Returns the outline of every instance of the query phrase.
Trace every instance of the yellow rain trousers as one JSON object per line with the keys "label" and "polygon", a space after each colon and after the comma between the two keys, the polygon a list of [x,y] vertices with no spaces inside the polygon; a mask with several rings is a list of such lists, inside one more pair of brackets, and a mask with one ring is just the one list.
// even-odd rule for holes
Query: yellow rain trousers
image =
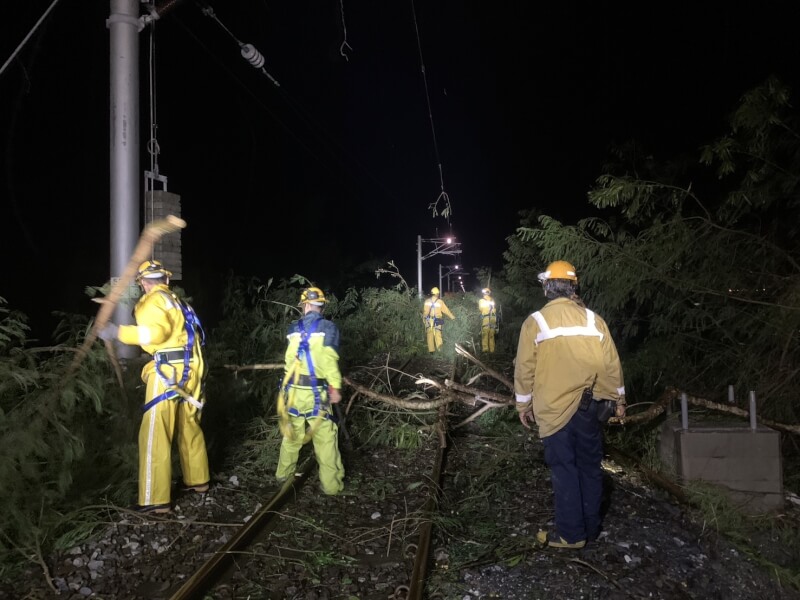
{"label": "yellow rain trousers", "polygon": [[[281,482],[294,474],[300,450],[304,444],[307,428],[315,427],[311,440],[318,465],[320,485],[325,494],[334,495],[343,490],[344,471],[338,446],[338,426],[331,420],[322,415],[318,417],[305,417],[289,416],[291,435],[284,435],[281,446],[279,460],[275,477]],[[313,410],[315,401],[313,392],[310,388],[304,389],[299,388],[295,390],[294,406],[300,413],[309,413]],[[327,405],[327,392],[321,394]],[[318,419],[319,423],[312,423]]]}
{"label": "yellow rain trousers", "polygon": [[185,486],[196,486],[208,483],[210,478],[205,440],[200,425],[201,407],[204,401],[201,384],[206,368],[200,349],[200,340],[195,340],[189,366],[188,378],[180,390],[175,387],[184,374],[184,360],[180,356],[188,343],[188,333],[185,326],[185,318],[176,298],[166,285],[159,285],[141,298],[134,309],[136,325],[124,325],[119,328],[119,340],[126,344],[139,345],[150,354],[169,353],[169,359],[160,365],[161,377],[156,371],[156,361],[152,360],[143,367],[141,377],[146,386],[144,407],[164,394],[167,398],[154,404],[144,412],[138,437],[139,455],[138,502],[140,506],[167,505],[171,502],[171,450],[173,438],[177,437],[177,443],[183,480]]}
{"label": "yellow rain trousers", "polygon": [[495,335],[497,328],[497,319],[495,303],[490,296],[485,296],[479,300],[479,309],[481,316],[481,341],[482,351],[492,353],[495,351]]}

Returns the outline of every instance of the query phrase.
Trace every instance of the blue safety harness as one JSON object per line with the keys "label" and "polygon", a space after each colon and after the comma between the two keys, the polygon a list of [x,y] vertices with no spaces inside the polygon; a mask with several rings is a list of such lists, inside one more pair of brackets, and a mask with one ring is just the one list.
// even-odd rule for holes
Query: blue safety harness
{"label": "blue safety harness", "polygon": [[[179,398],[181,402],[187,401],[174,389],[178,387],[183,389],[187,382],[190,374],[190,361],[193,355],[195,344],[199,341],[201,353],[205,343],[205,333],[199,318],[192,307],[181,300],[173,293],[162,292],[169,296],[179,307],[184,317],[184,324],[187,334],[187,344],[183,347],[182,354],[183,368],[180,381],[176,380],[174,375],[177,370],[170,359],[170,353],[159,351],[154,352],[155,370],[160,379],[168,388],[165,392],[155,397],[143,406],[142,411],[146,412],[153,407],[163,401]],[[167,375],[163,370],[167,366],[172,370],[173,376]],[[201,381],[201,390],[205,383]]]}
{"label": "blue safety harness", "polygon": [[441,325],[444,319],[440,318],[436,318],[433,314],[433,310],[437,302],[431,302],[429,310],[426,319],[430,327],[434,327],[441,330]]}
{"label": "blue safety harness", "polygon": [[[322,400],[310,349],[309,340],[310,336],[316,332],[323,319],[319,318],[312,323],[306,332],[302,319],[296,322],[297,328],[300,335],[300,339],[296,359],[302,361],[304,357],[308,367],[310,383],[314,396],[314,406],[313,410],[305,413],[300,412],[297,408],[293,406],[288,409],[288,414],[296,417],[313,418],[319,416],[322,408]],[[293,381],[288,381],[284,389],[284,397],[288,399],[289,389],[294,383]],[[324,411],[324,418],[332,420],[332,418],[329,411]]]}

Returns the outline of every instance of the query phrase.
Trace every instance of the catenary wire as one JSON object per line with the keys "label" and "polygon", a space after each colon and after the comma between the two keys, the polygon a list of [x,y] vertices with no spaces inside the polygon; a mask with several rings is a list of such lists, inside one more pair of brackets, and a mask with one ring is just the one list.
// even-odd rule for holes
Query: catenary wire
{"label": "catenary wire", "polygon": [[3,73],[16,56],[22,49],[34,33],[57,4],[60,0],[54,0],[51,4],[33,27],[17,47],[0,69],[0,76]]}
{"label": "catenary wire", "polygon": [[442,163],[439,152],[436,134],[429,91],[425,66],[423,56],[420,36],[414,0],[410,0],[420,62],[431,128],[434,151],[439,173],[441,191],[435,202],[429,204],[429,209],[433,209],[434,217],[437,213],[437,208],[440,201],[444,201],[445,207],[442,213],[450,225],[450,217],[452,210],[449,196],[445,190]]}
{"label": "catenary wire", "polygon": [[[266,105],[256,92],[229,69],[225,61],[212,50],[192,31],[190,27],[180,20],[176,19],[182,28],[203,50],[207,52],[224,71],[256,101],[258,105],[278,123],[298,144],[305,151],[320,164],[336,175],[341,175],[336,171],[304,142],[298,136],[291,127]],[[280,87],[281,95],[289,107],[316,135],[341,151],[343,155],[351,160],[395,203],[400,207],[400,201],[395,194],[383,183],[355,156],[332,137],[302,106],[302,105],[289,94],[284,87]],[[234,34],[225,26],[226,31],[236,43],[240,43]],[[335,152],[331,152],[332,156],[336,156]]]}

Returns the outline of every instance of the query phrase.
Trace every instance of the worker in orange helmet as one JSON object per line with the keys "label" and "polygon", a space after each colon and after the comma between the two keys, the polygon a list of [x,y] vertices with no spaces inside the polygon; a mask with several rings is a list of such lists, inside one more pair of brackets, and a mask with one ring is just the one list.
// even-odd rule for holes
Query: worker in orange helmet
{"label": "worker in orange helmet", "polygon": [[431,296],[425,301],[422,315],[426,330],[426,338],[429,352],[433,353],[441,349],[443,344],[442,333],[443,316],[447,316],[452,320],[456,319],[444,302],[440,297],[440,291],[438,287],[431,288]]}
{"label": "worker in orange helmet", "polygon": [[481,346],[483,352],[493,353],[495,350],[495,335],[498,328],[498,324],[496,304],[491,294],[491,289],[487,287],[482,289],[482,297],[478,303],[479,310],[481,317]]}
{"label": "worker in orange helmet", "polygon": [[559,548],[578,549],[597,537],[601,528],[602,469],[603,443],[602,424],[612,415],[625,416],[625,391],[621,361],[606,322],[583,304],[577,293],[578,278],[574,266],[566,261],[554,261],[539,275],[548,303],[523,321],[515,363],[514,385],[519,419],[525,428],[538,423],[539,436],[544,446],[544,458],[550,469],[554,496],[555,526],[552,531],[539,531],[536,539],[543,545]]}
{"label": "worker in orange helmet", "polygon": [[166,513],[171,511],[171,442],[176,436],[185,491],[204,493],[209,489],[209,468],[204,434],[200,426],[201,411],[204,404],[204,381],[207,371],[203,353],[205,335],[195,311],[169,288],[170,273],[159,260],[148,260],[139,265],[136,280],[143,292],[134,309],[135,325],[108,324],[97,334],[105,341],[117,340],[125,344],[138,345],[153,358],[142,368],[141,377],[146,389],[142,420],[139,433],[139,473],[137,510],[141,512]]}

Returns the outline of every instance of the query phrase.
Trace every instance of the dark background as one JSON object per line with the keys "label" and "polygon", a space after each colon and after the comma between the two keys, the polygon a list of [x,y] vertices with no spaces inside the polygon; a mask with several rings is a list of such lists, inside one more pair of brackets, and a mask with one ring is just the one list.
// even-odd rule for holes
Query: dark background
{"label": "dark background", "polygon": [[[424,288],[437,283],[437,264],[500,268],[507,238],[518,224],[518,210],[535,207],[565,221],[587,213],[586,193],[600,172],[610,145],[635,138],[659,160],[698,147],[720,133],[742,94],[773,73],[790,85],[796,84],[800,49],[796,2],[731,2],[716,8],[698,3],[573,3],[417,1],[415,6],[445,187],[454,208],[450,222],[430,212],[441,190],[410,0],[343,0],[349,61],[339,54],[343,36],[341,4],[335,0],[228,0],[211,4],[217,17],[238,41],[254,44],[266,57],[266,68],[282,85],[278,88],[241,58],[237,42],[191,0],[184,1],[157,23],[155,41],[159,168],[183,204],[184,285],[200,311],[213,312],[228,273],[266,278],[303,274],[337,294],[360,272],[365,285],[375,284],[374,267],[393,259],[410,285],[416,285],[416,239],[455,234],[462,244],[462,257],[425,260]],[[33,318],[35,334],[46,335],[54,323],[49,311],[95,312],[82,289],[109,278],[108,1],[62,0],[0,78],[0,193],[4,268],[0,270],[0,295]],[[5,62],[52,1],[28,0],[4,6],[0,35],[0,61]],[[141,33],[141,169],[149,169],[149,33]]]}

